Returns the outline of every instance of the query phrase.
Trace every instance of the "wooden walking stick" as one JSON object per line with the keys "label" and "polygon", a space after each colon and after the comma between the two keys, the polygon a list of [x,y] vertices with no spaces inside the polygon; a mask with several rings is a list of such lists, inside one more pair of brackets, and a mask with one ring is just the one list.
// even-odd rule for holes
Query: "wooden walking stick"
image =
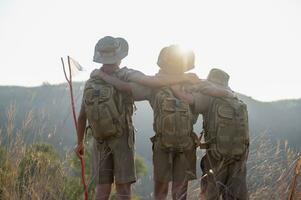
{"label": "wooden walking stick", "polygon": [[[71,67],[70,58],[71,57],[67,56],[68,65],[69,73],[69,78],[68,78],[65,67],[63,58],[61,56],[61,60],[63,67],[64,75],[67,82],[69,86],[71,103],[72,109],[73,119],[76,132],[77,130],[77,119],[76,115],[74,99],[72,83],[72,76]],[[81,166],[81,175],[82,181],[84,188],[85,196],[85,200],[88,200],[88,190],[85,179],[85,169],[84,158],[82,157],[78,157],[80,158]]]}

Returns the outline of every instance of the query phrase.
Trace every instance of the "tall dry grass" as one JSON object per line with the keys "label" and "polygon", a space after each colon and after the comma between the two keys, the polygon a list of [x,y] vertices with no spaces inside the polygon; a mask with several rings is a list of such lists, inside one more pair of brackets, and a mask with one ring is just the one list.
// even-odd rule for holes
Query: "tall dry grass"
{"label": "tall dry grass", "polygon": [[[300,155],[295,151],[289,147],[287,141],[273,141],[273,135],[268,133],[264,133],[252,139],[251,145],[252,145],[248,162],[248,178],[247,176],[250,199],[258,200],[265,199],[273,199],[278,200],[287,199],[289,193],[292,180],[295,173],[294,171],[295,165]],[[297,189],[300,191],[301,188]]]}
{"label": "tall dry grass", "polygon": [[[72,149],[67,150],[63,156],[58,154],[59,150],[54,148],[54,146],[46,142],[45,137],[40,136],[44,134],[49,135],[44,131],[45,124],[41,124],[39,120],[35,120],[35,115],[31,110],[26,116],[18,129],[15,125],[16,109],[16,105],[11,105],[7,110],[6,116],[7,123],[4,129],[0,129],[0,200],[74,200],[83,199],[84,193],[81,178],[81,170],[80,162]],[[94,199],[95,195],[95,177],[92,176],[91,168],[92,150],[92,137],[89,133],[85,142],[85,175],[89,189],[89,199]],[[141,157],[136,157],[137,176],[143,176],[146,174],[144,162]],[[117,199],[114,190],[110,199]],[[134,194],[133,199],[138,199]],[[32,141],[29,145],[26,141]]]}
{"label": "tall dry grass", "polygon": [[[45,144],[38,141],[34,144],[29,145],[24,142],[30,136],[27,134],[40,134],[43,129],[44,125],[37,122],[34,118],[34,113],[29,111],[24,119],[22,124],[19,128],[15,126],[16,109],[16,105],[11,105],[8,109],[6,114],[7,122],[6,126],[0,128],[0,200],[15,200],[19,199],[24,200],[31,199],[36,200],[69,199],[67,200],[83,199],[83,191],[80,178],[79,162],[74,156],[73,152],[67,152],[64,157],[60,157],[54,148],[50,145]],[[256,137],[252,138],[248,162],[247,161],[248,171],[247,177],[250,199],[258,200],[267,199],[283,200],[288,198],[292,192],[292,200],[301,199],[301,183],[300,166],[301,166],[300,155],[290,148],[286,141],[273,141],[273,134],[263,133]],[[189,183],[188,199],[199,199],[199,180]],[[87,170],[87,177],[90,184],[90,197],[94,197],[92,181],[88,179],[91,172]],[[33,126],[38,133],[29,133]],[[91,159],[89,152],[87,152],[87,159]],[[138,199],[145,199],[142,195]],[[87,146],[91,145],[89,140]],[[91,162],[86,159],[86,163]],[[87,165],[87,169],[91,167]]]}
{"label": "tall dry grass", "polygon": [[[287,141],[274,141],[272,133],[265,132],[255,137],[251,138],[251,142],[249,156],[247,162],[247,180],[249,196],[251,200],[301,200],[301,158],[299,153],[289,147]],[[199,180],[190,182],[188,193],[188,199],[199,199],[201,177]],[[292,198],[288,199],[291,193]],[[293,183],[295,177],[295,185]]]}
{"label": "tall dry grass", "polygon": [[[15,127],[16,105],[11,105],[8,109],[6,114],[7,120],[7,124],[5,128],[0,129],[0,199],[6,200],[29,199],[35,200],[72,199],[66,196],[70,196],[74,192],[79,192],[74,199],[79,199],[81,192],[80,178],[71,179],[69,175],[70,170],[68,165],[72,158],[64,158],[63,161],[51,145],[40,142],[33,144],[27,144],[24,142],[27,137],[31,137],[35,138],[35,135],[40,133],[29,133],[29,130],[33,130],[32,127],[38,127],[38,126],[33,119],[33,113],[29,111],[24,119],[20,128]],[[30,136],[27,134],[34,134]]]}

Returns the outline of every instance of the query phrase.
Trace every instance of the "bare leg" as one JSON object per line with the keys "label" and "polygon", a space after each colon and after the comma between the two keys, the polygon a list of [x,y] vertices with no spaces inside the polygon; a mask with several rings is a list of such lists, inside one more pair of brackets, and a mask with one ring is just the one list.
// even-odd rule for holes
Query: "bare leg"
{"label": "bare leg", "polygon": [[154,192],[155,200],[165,200],[167,196],[168,192],[168,182],[163,182],[155,181],[155,189],[154,189],[155,191]]}
{"label": "bare leg", "polygon": [[96,191],[95,200],[108,200],[110,196],[111,190],[111,184],[98,184],[96,187]]}
{"label": "bare leg", "polygon": [[131,198],[131,183],[127,183],[125,184],[116,184],[117,198],[119,200],[130,200]]}
{"label": "bare leg", "polygon": [[172,182],[172,194],[173,200],[186,200],[187,196],[187,194],[188,182],[186,181],[182,181],[184,182]]}

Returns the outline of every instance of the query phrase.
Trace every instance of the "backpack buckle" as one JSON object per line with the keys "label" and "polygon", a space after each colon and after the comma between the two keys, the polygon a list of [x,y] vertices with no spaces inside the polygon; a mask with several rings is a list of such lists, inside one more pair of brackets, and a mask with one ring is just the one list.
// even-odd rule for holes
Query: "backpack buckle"
{"label": "backpack buckle", "polygon": [[98,89],[96,90],[95,88],[93,91],[93,97],[99,97],[100,95],[100,90]]}
{"label": "backpack buckle", "polygon": [[200,149],[209,149],[209,143],[200,143],[199,145]]}

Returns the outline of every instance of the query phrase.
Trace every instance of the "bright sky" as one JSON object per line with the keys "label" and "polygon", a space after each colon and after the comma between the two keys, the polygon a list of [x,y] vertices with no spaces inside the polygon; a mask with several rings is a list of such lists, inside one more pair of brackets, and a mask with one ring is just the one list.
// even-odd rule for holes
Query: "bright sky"
{"label": "bright sky", "polygon": [[160,49],[165,46],[176,43],[193,49],[196,55],[196,73],[204,79],[212,67],[220,67],[232,75],[230,84],[233,89],[259,100],[267,101],[288,98],[301,98],[301,91],[301,4],[300,0],[184,0],[151,0],[147,1],[139,0],[122,0],[118,1],[110,0],[81,1],[71,0],[0,0],[0,85],[11,85],[34,86],[40,85],[44,82],[57,83],[65,82],[60,61],[61,56],[70,55],[81,63],[87,71],[76,76],[76,80],[83,80],[87,79],[89,72],[98,65],[92,62],[94,46],[98,39],[104,36],[124,37],[129,42],[130,48],[129,56],[122,63],[151,75],[158,70],[156,62]]}

